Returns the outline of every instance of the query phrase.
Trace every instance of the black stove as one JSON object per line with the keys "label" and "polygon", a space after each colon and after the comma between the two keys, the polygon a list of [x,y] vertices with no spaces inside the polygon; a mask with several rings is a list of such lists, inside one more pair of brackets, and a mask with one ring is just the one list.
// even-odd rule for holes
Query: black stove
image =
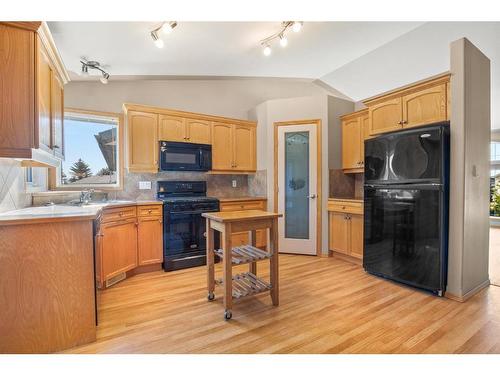
{"label": "black stove", "polygon": [[[158,187],[157,198],[163,202],[163,223],[164,261],[163,266],[165,271],[169,271],[206,264],[206,220],[200,215],[204,212],[219,212],[219,200],[211,197],[206,197],[206,181],[158,181]],[[217,246],[220,239],[216,235],[215,240]]]}

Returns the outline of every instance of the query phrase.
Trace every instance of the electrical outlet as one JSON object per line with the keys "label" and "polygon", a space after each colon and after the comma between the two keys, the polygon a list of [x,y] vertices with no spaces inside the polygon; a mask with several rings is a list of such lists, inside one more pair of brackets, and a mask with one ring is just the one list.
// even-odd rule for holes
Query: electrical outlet
{"label": "electrical outlet", "polygon": [[139,189],[142,190],[151,190],[152,186],[151,181],[139,181]]}
{"label": "electrical outlet", "polygon": [[232,187],[235,188],[237,187],[237,180],[232,180]]}

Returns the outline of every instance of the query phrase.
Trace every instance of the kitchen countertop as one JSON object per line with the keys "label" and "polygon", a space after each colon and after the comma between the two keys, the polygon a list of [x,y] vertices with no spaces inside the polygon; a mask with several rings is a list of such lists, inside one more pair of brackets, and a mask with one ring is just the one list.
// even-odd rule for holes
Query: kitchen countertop
{"label": "kitchen countertop", "polygon": [[215,197],[220,200],[218,201],[225,202],[230,202],[235,201],[235,202],[239,201],[258,200],[267,200],[267,197],[259,196],[245,196],[243,197]]}
{"label": "kitchen countertop", "polygon": [[81,219],[94,220],[104,208],[115,208],[133,205],[145,205],[162,204],[162,201],[139,201],[115,200],[117,201],[96,202],[83,206],[77,206],[69,204],[61,204],[50,206],[39,206],[31,207],[0,213],[0,225],[8,225],[28,223],[35,223],[60,221],[83,220]]}
{"label": "kitchen countertop", "polygon": [[330,201],[344,201],[359,202],[363,203],[363,198],[347,198],[335,197],[331,197],[327,199]]}

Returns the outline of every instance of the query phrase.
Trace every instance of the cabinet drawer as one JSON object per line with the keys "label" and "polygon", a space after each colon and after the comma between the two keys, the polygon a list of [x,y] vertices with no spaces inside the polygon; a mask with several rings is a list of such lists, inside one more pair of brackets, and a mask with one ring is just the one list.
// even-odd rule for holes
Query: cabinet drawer
{"label": "cabinet drawer", "polygon": [[161,216],[162,214],[162,205],[150,205],[148,206],[141,206],[137,207],[137,215],[141,217],[146,216]]}
{"label": "cabinet drawer", "polygon": [[337,201],[335,202],[329,202],[328,205],[328,210],[331,211],[346,213],[361,214],[363,214],[363,204],[359,202],[347,202]]}
{"label": "cabinet drawer", "polygon": [[237,201],[229,202],[221,202],[220,206],[220,210],[223,211],[228,211],[251,210],[265,210],[266,206],[266,202],[261,200],[257,201],[241,201],[235,202]]}
{"label": "cabinet drawer", "polygon": [[103,214],[102,217],[102,222],[109,222],[124,219],[131,218],[135,218],[136,216],[136,207],[134,206],[132,207],[126,207],[114,208],[106,209]]}

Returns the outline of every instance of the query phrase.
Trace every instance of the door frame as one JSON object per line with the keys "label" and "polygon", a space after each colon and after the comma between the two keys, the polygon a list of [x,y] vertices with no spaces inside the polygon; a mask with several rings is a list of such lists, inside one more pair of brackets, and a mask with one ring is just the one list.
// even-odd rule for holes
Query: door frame
{"label": "door frame", "polygon": [[321,119],[312,119],[310,120],[302,120],[278,122],[274,122],[274,188],[273,186],[274,194],[274,212],[278,213],[278,132],[278,128],[282,126],[305,125],[316,125],[317,137],[317,203],[317,219],[316,242],[316,256],[322,256],[322,251],[321,247],[322,241],[322,167],[322,152],[321,148],[322,142],[322,131],[321,133],[322,124]]}

